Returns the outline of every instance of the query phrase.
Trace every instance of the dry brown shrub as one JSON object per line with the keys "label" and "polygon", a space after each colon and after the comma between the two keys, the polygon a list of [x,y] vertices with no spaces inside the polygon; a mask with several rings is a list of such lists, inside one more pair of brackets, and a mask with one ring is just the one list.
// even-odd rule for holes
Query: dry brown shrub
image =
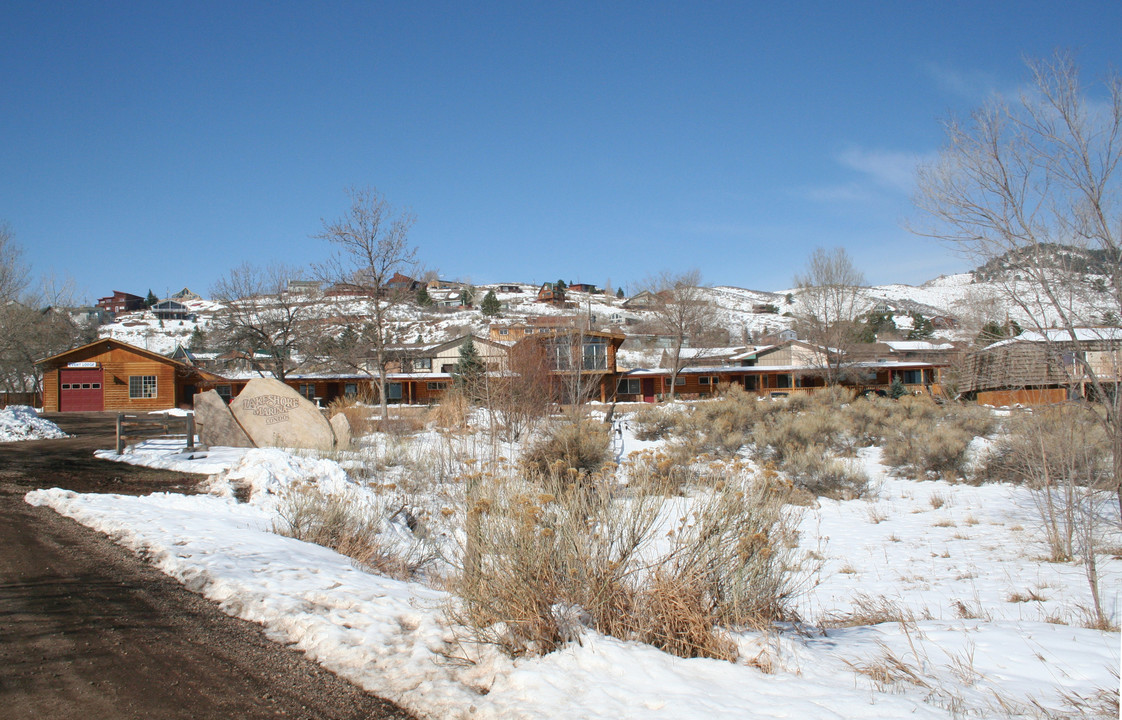
{"label": "dry brown shrub", "polygon": [[676,406],[658,405],[651,404],[643,407],[636,412],[630,421],[636,428],[635,434],[638,439],[648,441],[662,439],[676,429],[682,414]]}
{"label": "dry brown shrub", "polygon": [[627,479],[629,490],[640,495],[649,495],[682,494],[688,485],[697,483],[700,477],[698,472],[691,463],[678,452],[662,450],[648,451],[633,454],[624,464],[622,469]]}
{"label": "dry brown shrub", "polygon": [[859,447],[868,447],[882,442],[892,423],[894,402],[884,398],[861,398],[850,404],[845,410],[843,415],[847,423],[849,433],[855,445]]}
{"label": "dry brown shrub", "polygon": [[290,490],[278,510],[278,519],[274,524],[273,532],[303,541],[321,545],[353,559],[357,565],[367,571],[403,580],[413,579],[434,560],[434,555],[417,544],[404,551],[399,548],[392,548],[379,538],[382,525],[381,509],[343,496],[326,494],[313,487],[303,486]]}
{"label": "dry brown shrub", "polygon": [[[845,422],[836,409],[814,406],[802,412],[787,412],[773,413],[757,426],[754,435],[757,452],[761,451],[770,459],[781,462],[794,453],[804,450],[811,445],[819,445],[837,453],[844,449]],[[787,408],[792,407],[788,401]]]}
{"label": "dry brown shrub", "polygon": [[817,496],[823,496],[835,499],[851,499],[863,496],[868,489],[868,476],[851,463],[833,456],[824,448],[815,444],[811,444],[787,454],[780,467],[797,486]]}
{"label": "dry brown shrub", "polygon": [[586,420],[558,422],[547,429],[544,436],[527,448],[523,457],[523,464],[532,475],[547,476],[558,471],[558,466],[563,470],[573,469],[582,475],[588,475],[601,469],[610,458],[610,429],[603,423]]}
{"label": "dry brown shrub", "polygon": [[[969,432],[955,424],[953,415],[947,416],[924,408],[922,412],[905,412],[902,420],[898,422],[884,444],[884,461],[889,465],[899,469],[917,479],[924,479],[930,474],[937,474],[953,480],[963,472],[967,450],[973,437]],[[913,403],[913,408],[923,406]]]}
{"label": "dry brown shrub", "polygon": [[652,541],[666,532],[658,523],[665,502],[660,494],[633,495],[622,499],[607,477],[593,476],[585,483],[569,483],[562,473],[549,475],[530,483],[514,478],[477,475],[470,482],[470,505],[464,552],[464,572],[455,587],[462,600],[454,617],[474,629],[476,640],[495,643],[512,655],[547,653],[576,636],[584,625],[622,639],[644,642],[685,657],[733,658],[736,650],[718,628],[764,624],[790,617],[789,601],[795,591],[790,560],[798,515],[785,508],[786,487],[761,481],[714,492],[695,503],[689,517],[671,531],[670,551],[658,558],[649,557]]}

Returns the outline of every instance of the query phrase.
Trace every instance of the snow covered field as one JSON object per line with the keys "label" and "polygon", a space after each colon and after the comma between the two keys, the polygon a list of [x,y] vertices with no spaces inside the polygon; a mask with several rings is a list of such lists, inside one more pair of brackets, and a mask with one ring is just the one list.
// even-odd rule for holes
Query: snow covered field
{"label": "snow covered field", "polygon": [[[326,667],[424,716],[439,718],[737,718],[1062,717],[1081,714],[1078,706],[1103,707],[1102,694],[1118,691],[1119,634],[1082,628],[1090,600],[1081,565],[1046,562],[1033,502],[1025,489],[1007,485],[968,486],[888,477],[875,447],[860,456],[877,490],[868,500],[822,501],[802,520],[802,551],[822,564],[796,608],[808,625],[734,635],[742,658],[738,663],[673,657],[649,647],[585,631],[580,641],[541,658],[509,659],[493,647],[473,645],[443,611],[454,600],[443,591],[362,572],[346,556],[272,532],[279,498],[293,483],[314,484],[324,491],[374,501],[334,460],[291,455],[279,450],[211,449],[207,457],[188,458],[175,447],[145,443],[127,458],[131,462],[209,474],[230,468],[210,479],[211,495],[85,496],[57,489],[28,493],[27,502],[50,507],[114,538],[231,614],[263,624],[275,640],[299,647]],[[1103,596],[1115,624],[1121,616],[1122,558],[1101,556]],[[874,608],[902,621],[856,624]],[[657,446],[625,435],[619,452]],[[249,489],[249,503],[232,497],[238,486]]]}

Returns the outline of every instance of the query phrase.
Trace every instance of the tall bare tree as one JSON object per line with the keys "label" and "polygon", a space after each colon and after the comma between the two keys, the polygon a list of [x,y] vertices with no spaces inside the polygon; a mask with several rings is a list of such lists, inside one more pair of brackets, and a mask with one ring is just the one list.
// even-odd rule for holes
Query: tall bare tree
{"label": "tall bare tree", "polygon": [[33,286],[29,278],[30,269],[22,260],[22,249],[15,241],[10,226],[0,222],[0,391],[32,394],[41,392],[42,377],[36,361],[63,351],[83,341],[90,341],[95,330],[81,326],[70,314],[70,308],[74,303],[74,292],[71,282],[57,283],[47,277]]}
{"label": "tall bare tree", "polygon": [[336,254],[323,269],[326,276],[338,285],[350,289],[356,302],[366,305],[367,320],[360,335],[369,345],[377,378],[382,417],[388,420],[388,409],[386,387],[387,365],[390,360],[389,346],[395,341],[391,312],[393,307],[412,298],[412,292],[390,289],[389,282],[396,273],[415,272],[417,249],[409,243],[408,234],[416,220],[413,214],[395,207],[375,188],[353,188],[348,191],[351,206],[335,221],[323,221],[323,231],[314,237],[328,241],[336,247]]}
{"label": "tall bare tree", "polygon": [[17,299],[27,285],[28,270],[22,260],[22,249],[15,241],[10,226],[5,222],[0,222],[0,304]]}
{"label": "tall bare tree", "polygon": [[840,247],[830,250],[815,248],[803,271],[795,276],[794,281],[798,288],[796,313],[799,335],[818,348],[817,353],[828,384],[834,385],[842,380],[846,369],[846,355],[859,340],[860,331],[858,320],[864,309],[860,292],[865,283],[864,275],[854,265],[845,249]]}
{"label": "tall bare tree", "polygon": [[[1054,341],[1054,355],[1087,338],[1089,326],[1100,326],[1091,334],[1119,337],[1122,312],[1122,185],[1118,172],[1122,154],[1122,79],[1111,73],[1093,95],[1086,93],[1072,56],[1061,52],[1049,59],[1028,62],[1032,84],[1014,101],[998,97],[974,112],[967,122],[952,120],[946,124],[947,144],[936,161],[919,169],[916,203],[935,224],[918,232],[947,241],[973,261],[999,266],[991,277],[1033,330]],[[1115,490],[1122,505],[1122,408],[1119,353],[1073,352],[1057,365],[1070,368],[1071,382],[1089,386],[1103,409],[1097,414],[1112,440]]]}
{"label": "tall bare tree", "polygon": [[224,304],[216,316],[211,334],[212,342],[225,350],[247,352],[252,357],[260,351],[268,355],[268,366],[274,376],[281,381],[304,364],[308,356],[305,347],[311,346],[310,335],[315,332],[314,307],[308,294],[289,292],[288,281],[299,278],[299,271],[277,263],[259,268],[246,263],[235,268],[216,282],[211,292],[212,298]]}
{"label": "tall bare tree", "polygon": [[676,398],[676,380],[688,358],[683,353],[683,348],[702,335],[711,323],[711,308],[702,285],[701,274],[696,268],[679,273],[665,271],[645,281],[644,285],[654,298],[650,308],[656,326],[670,339],[671,345],[669,354],[671,398]]}

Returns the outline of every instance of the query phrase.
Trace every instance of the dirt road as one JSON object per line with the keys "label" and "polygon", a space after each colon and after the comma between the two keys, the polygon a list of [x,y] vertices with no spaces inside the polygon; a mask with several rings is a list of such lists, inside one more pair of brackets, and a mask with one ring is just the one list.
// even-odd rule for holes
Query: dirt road
{"label": "dirt road", "polygon": [[106,414],[51,416],[65,431],[78,436],[72,439],[0,444],[0,716],[10,719],[194,718],[199,720],[246,718],[410,718],[409,714],[320,668],[301,654],[270,642],[258,626],[228,617],[209,601],[190,592],[105,538],[47,509],[28,506],[22,496],[35,487],[61,487],[78,491],[143,494],[159,490],[191,492],[198,476],[135,467],[94,459],[93,449],[113,447],[113,418]]}

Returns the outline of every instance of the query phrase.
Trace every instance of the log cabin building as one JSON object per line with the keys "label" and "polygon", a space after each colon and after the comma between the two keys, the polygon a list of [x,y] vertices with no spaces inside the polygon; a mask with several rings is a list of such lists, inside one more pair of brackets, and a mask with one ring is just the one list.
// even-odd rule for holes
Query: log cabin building
{"label": "log cabin building", "polygon": [[201,386],[221,380],[219,376],[159,354],[113,339],[102,339],[39,361],[43,376],[43,408],[45,412],[100,411],[145,412],[182,407],[192,407],[194,394]]}

